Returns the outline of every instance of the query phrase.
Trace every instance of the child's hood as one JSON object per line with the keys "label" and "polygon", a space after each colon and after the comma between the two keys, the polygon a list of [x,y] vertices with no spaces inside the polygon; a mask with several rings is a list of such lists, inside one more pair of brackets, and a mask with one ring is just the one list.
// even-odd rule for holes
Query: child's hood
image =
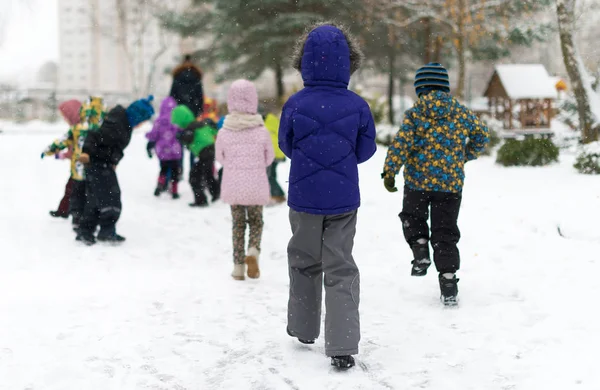
{"label": "child's hood", "polygon": [[166,118],[170,121],[172,110],[177,106],[177,102],[174,98],[169,96],[163,100],[161,104],[159,118]]}
{"label": "child's hood", "polygon": [[322,23],[300,39],[293,59],[294,67],[301,72],[305,85],[310,86],[326,85],[347,87],[349,83],[351,74],[359,68],[362,60],[362,55],[358,45],[350,34],[343,27],[339,27],[332,23]]}
{"label": "child's hood", "polygon": [[81,122],[85,124],[89,130],[96,130],[102,125],[104,118],[107,114],[105,110],[104,102],[102,97],[91,97],[83,103],[80,113],[81,117]]}
{"label": "child's hood", "polygon": [[442,118],[447,117],[457,110],[459,104],[453,96],[444,92],[438,91],[435,91],[423,96],[416,102],[415,107],[421,114],[429,118]]}

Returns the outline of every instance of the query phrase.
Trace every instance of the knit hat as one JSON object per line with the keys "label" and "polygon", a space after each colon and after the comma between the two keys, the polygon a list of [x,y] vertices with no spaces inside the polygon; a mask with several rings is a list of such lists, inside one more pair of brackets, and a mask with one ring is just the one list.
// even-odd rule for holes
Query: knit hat
{"label": "knit hat", "polygon": [[147,121],[151,118],[154,113],[154,110],[151,103],[154,98],[151,94],[145,99],[141,99],[134,102],[126,109],[127,118],[131,127],[134,128],[143,122]]}
{"label": "knit hat", "polygon": [[176,126],[182,129],[187,128],[190,124],[194,122],[196,118],[191,110],[187,106],[183,105],[179,105],[174,108],[171,114],[171,122]]}
{"label": "knit hat", "polygon": [[80,121],[80,112],[82,104],[76,100],[69,100],[64,102],[59,105],[59,110],[67,122],[72,126],[77,125]]}
{"label": "knit hat", "polygon": [[232,84],[228,92],[228,97],[227,101],[228,107],[228,111],[231,113],[235,112],[240,113],[253,114],[257,114],[258,106],[258,96],[255,84],[247,80],[240,79],[232,83]]}
{"label": "knit hat", "polygon": [[414,85],[416,90],[417,96],[421,96],[422,94],[426,94],[434,90],[442,91],[448,93],[450,92],[450,85],[448,73],[446,69],[441,64],[432,62],[422,67],[417,71]]}

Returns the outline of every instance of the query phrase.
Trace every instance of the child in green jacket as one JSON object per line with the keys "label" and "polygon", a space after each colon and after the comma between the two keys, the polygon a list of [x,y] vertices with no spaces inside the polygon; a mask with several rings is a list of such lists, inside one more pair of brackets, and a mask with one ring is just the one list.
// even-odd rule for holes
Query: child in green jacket
{"label": "child in green jacket", "polygon": [[207,119],[198,122],[190,109],[184,105],[179,105],[173,110],[171,118],[172,123],[183,130],[177,134],[177,138],[182,145],[186,146],[197,159],[195,164],[190,171],[189,181],[194,192],[195,202],[190,204],[191,207],[204,207],[208,206],[208,201],[204,192],[207,188],[212,197],[212,202],[217,201],[220,197],[220,187],[218,181],[215,179],[213,170],[215,158],[215,143],[217,131],[217,127],[213,120]]}

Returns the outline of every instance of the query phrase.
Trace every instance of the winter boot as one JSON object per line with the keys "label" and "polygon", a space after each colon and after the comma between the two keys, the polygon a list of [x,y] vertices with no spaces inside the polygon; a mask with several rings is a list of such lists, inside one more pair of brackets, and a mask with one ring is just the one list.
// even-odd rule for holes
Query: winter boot
{"label": "winter boot", "polygon": [[204,208],[209,206],[208,202],[202,202],[198,203],[194,202],[195,203],[190,203],[189,206],[193,208]]}
{"label": "winter boot", "polygon": [[439,273],[439,279],[441,294],[441,298],[442,303],[446,306],[458,306],[458,289],[457,284],[459,280],[454,273]]}
{"label": "winter boot", "polygon": [[101,242],[112,244],[120,244],[124,242],[126,240],[125,237],[119,235],[115,233],[114,234],[108,235],[101,235],[99,234],[97,238],[98,241]]}
{"label": "winter boot", "polygon": [[70,216],[69,215],[68,213],[64,213],[57,211],[50,211],[49,213],[52,217],[57,218],[61,218],[66,219]]}
{"label": "winter boot", "polygon": [[424,243],[418,243],[412,246],[411,248],[413,252],[414,260],[410,263],[412,263],[412,271],[410,275],[420,277],[427,275],[427,271],[431,264],[428,241]]}
{"label": "winter boot", "polygon": [[349,355],[344,355],[346,356],[335,356],[331,358],[331,365],[341,370],[347,370],[355,366],[355,361],[353,357]]}
{"label": "winter boot", "polygon": [[180,196],[178,193],[178,182],[176,181],[172,181],[171,186],[171,190],[172,198],[175,199],[175,200],[180,198]]}
{"label": "winter boot", "polygon": [[241,281],[245,280],[245,265],[243,264],[234,264],[234,268],[232,273],[231,276],[232,276],[234,280],[238,280]]}
{"label": "winter boot", "polygon": [[249,278],[254,279],[258,279],[260,276],[260,272],[258,262],[260,252],[255,248],[251,248],[248,250],[248,254],[245,259],[245,263],[247,266],[247,274]]}
{"label": "winter boot", "polygon": [[76,241],[78,241],[88,246],[92,246],[96,244],[96,240],[93,235],[81,234],[80,232],[76,237]]}
{"label": "winter boot", "polygon": [[286,330],[288,335],[292,337],[297,338],[300,343],[307,345],[311,345],[315,343],[315,341],[313,340],[305,340],[297,337],[293,335],[289,329],[288,327]]}
{"label": "winter boot", "polygon": [[166,176],[162,175],[160,175],[158,179],[158,183],[156,188],[154,192],[154,196],[158,196],[167,189]]}

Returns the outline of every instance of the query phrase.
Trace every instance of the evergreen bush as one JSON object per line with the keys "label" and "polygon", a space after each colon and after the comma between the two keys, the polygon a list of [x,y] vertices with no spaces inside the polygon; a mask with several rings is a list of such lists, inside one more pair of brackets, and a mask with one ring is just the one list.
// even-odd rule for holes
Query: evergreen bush
{"label": "evergreen bush", "polygon": [[558,161],[559,153],[558,147],[548,138],[535,138],[531,137],[524,140],[510,139],[506,141],[498,151],[497,160],[496,162],[504,166],[545,166]]}
{"label": "evergreen bush", "polygon": [[600,174],[600,141],[599,141],[586,145],[578,156],[574,165],[578,172],[584,174],[591,174],[596,175]]}

